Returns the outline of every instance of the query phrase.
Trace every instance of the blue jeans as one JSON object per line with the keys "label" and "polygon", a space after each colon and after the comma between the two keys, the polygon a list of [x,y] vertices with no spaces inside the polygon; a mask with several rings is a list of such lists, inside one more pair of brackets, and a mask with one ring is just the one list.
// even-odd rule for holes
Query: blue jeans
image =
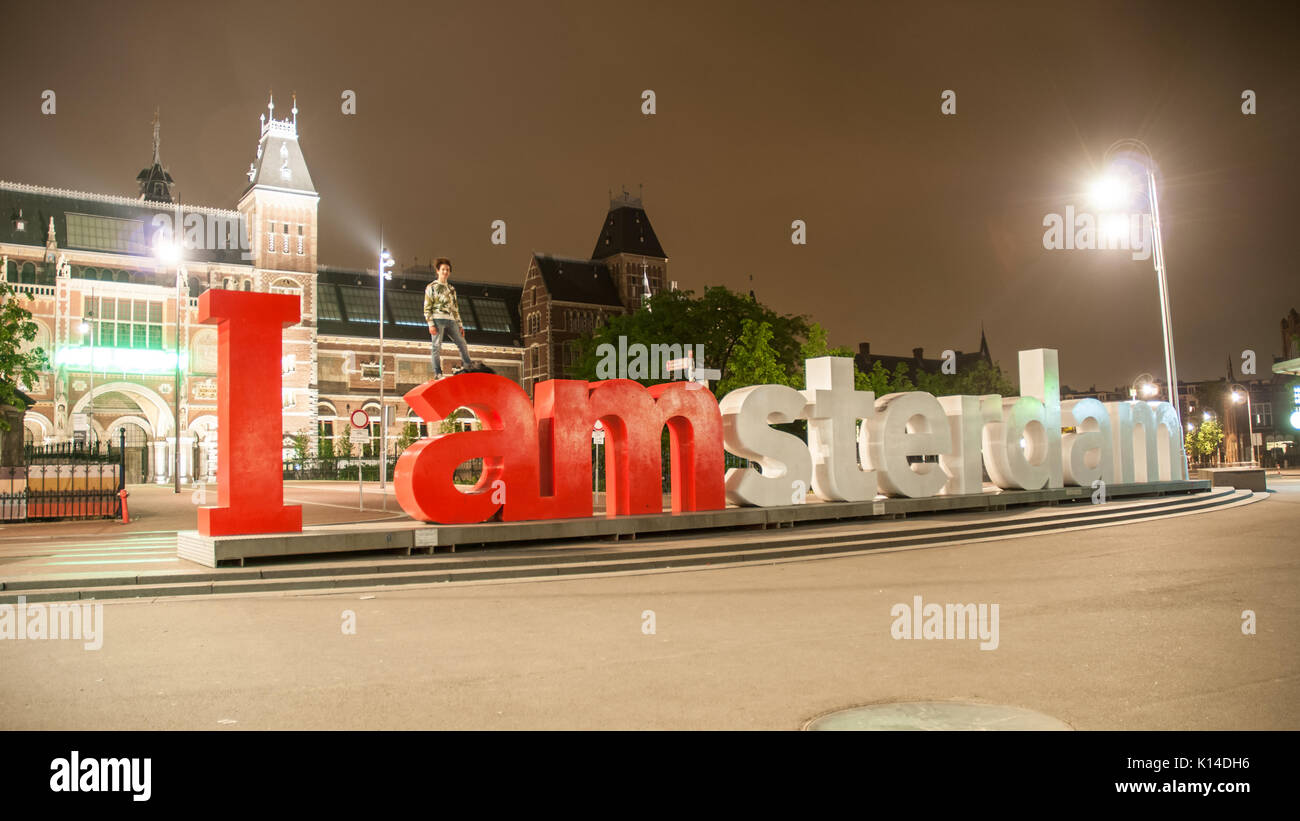
{"label": "blue jeans", "polygon": [[433,336],[432,355],[432,364],[435,378],[441,376],[442,372],[440,357],[441,348],[444,340],[449,338],[458,348],[464,366],[468,367],[472,364],[465,340],[460,332],[455,319],[433,319],[436,332]]}

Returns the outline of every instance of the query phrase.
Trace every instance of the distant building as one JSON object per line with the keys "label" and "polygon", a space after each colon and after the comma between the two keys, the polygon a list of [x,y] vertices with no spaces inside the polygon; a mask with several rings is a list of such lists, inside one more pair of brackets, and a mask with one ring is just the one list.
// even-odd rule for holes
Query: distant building
{"label": "distant building", "polygon": [[612,199],[590,260],[534,253],[528,265],[519,312],[523,323],[523,385],[530,394],[536,382],[566,377],[576,361],[572,341],[607,322],[609,317],[638,310],[646,298],[665,289],[667,258],[639,198],[625,192]]}
{"label": "distant building", "polygon": [[[893,372],[900,363],[908,366],[908,373],[913,375],[920,372],[935,374],[941,373],[944,362],[943,358],[924,358],[924,348],[914,348],[911,357],[880,354],[871,352],[869,342],[860,342],[859,351],[854,358],[857,368],[864,372],[869,372],[877,361],[888,371]],[[954,350],[957,373],[976,367],[982,362],[990,366],[994,365],[983,329],[982,328],[979,351],[972,354]]]}
{"label": "distant building", "polygon": [[[181,481],[214,477],[218,450],[216,406],[216,328],[196,322],[199,295],[212,288],[291,294],[300,298],[302,322],[283,331],[283,429],[287,453],[293,436],[306,434],[313,456],[322,437],[329,448],[346,429],[348,411],[360,408],[370,412],[371,430],[349,435],[345,446],[358,455],[373,450],[379,435],[378,354],[379,308],[376,274],[318,265],[318,195],[299,143],[296,101],[287,120],[275,120],[273,100],[262,117],[255,158],[246,173],[246,186],[234,210],[180,203],[175,182],[161,162],[158,120],[155,116],[151,162],[136,178],[139,194],[131,198],[0,181],[0,275],[17,291],[34,297],[29,304],[39,331],[33,344],[48,351],[54,367],[25,389],[37,402],[24,416],[25,440],[35,444],[126,437],[128,481],[172,482],[178,442]],[[423,288],[435,276],[428,270],[406,270],[385,287],[385,402],[390,408],[389,446],[412,419],[401,394],[431,378],[430,340],[423,314]],[[455,277],[470,354],[509,378],[520,380],[522,365],[518,286],[471,282]],[[178,259],[163,253],[172,244],[185,245]]]}

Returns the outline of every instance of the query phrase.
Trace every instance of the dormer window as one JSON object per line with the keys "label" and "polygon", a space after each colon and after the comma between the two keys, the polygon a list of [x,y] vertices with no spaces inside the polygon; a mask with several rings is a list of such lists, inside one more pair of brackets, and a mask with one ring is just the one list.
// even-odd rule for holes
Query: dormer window
{"label": "dormer window", "polygon": [[17,215],[12,220],[15,232],[24,232],[26,228],[26,221],[22,214],[22,210],[20,209]]}

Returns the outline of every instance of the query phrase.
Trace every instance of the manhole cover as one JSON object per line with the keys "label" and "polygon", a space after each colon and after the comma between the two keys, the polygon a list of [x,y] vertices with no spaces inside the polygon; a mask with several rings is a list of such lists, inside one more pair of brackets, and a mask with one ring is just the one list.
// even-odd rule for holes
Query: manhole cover
{"label": "manhole cover", "polygon": [[842,710],[815,719],[806,725],[806,730],[859,731],[934,730],[941,731],[966,730],[1010,730],[1014,731],[1041,730],[1061,731],[1071,729],[1067,724],[1047,715],[1016,707],[952,702],[902,702],[870,705]]}

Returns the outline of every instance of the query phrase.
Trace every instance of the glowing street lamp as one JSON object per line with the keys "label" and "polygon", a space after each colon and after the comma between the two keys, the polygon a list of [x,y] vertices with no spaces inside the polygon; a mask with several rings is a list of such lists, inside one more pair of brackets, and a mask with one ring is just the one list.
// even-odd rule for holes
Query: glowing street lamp
{"label": "glowing street lamp", "polygon": [[1168,293],[1168,287],[1155,173],[1155,163],[1148,146],[1141,140],[1129,138],[1116,141],[1107,150],[1103,164],[1111,166],[1110,173],[1094,183],[1091,189],[1098,203],[1122,201],[1126,191],[1131,192],[1132,188],[1124,180],[1125,167],[1119,164],[1111,165],[1112,158],[1118,151],[1139,157],[1144,172],[1146,197],[1150,209],[1153,235],[1153,261],[1159,290],[1167,381],[1168,398],[1176,414],[1180,414],[1176,368]]}
{"label": "glowing street lamp", "polygon": [[1250,449],[1251,463],[1255,463],[1253,429],[1253,415],[1249,390],[1243,386],[1236,384],[1228,386],[1231,392],[1230,397],[1234,404],[1240,404],[1244,401],[1247,407]]}
{"label": "glowing street lamp", "polygon": [[1130,386],[1130,396],[1132,400],[1136,400],[1139,392],[1144,399],[1150,399],[1158,394],[1158,388],[1155,382],[1155,377],[1148,373],[1142,373],[1134,379]]}

